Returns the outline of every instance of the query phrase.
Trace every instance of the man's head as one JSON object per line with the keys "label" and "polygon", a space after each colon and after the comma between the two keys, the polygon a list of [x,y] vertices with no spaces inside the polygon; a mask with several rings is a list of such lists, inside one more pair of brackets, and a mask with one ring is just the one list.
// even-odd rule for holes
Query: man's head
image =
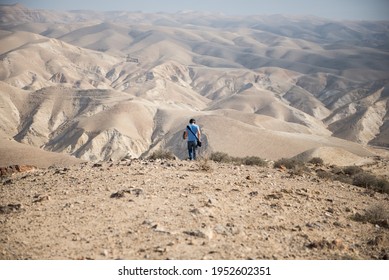
{"label": "man's head", "polygon": [[196,123],[195,119],[191,118],[193,119],[190,119],[189,123],[192,124]]}

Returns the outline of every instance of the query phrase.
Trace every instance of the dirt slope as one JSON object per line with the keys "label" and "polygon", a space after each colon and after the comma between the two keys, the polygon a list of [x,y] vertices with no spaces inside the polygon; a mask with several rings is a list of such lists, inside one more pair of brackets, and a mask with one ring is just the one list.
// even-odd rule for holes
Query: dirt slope
{"label": "dirt slope", "polygon": [[[378,205],[388,205],[389,196],[338,182],[321,180],[312,172],[303,176],[291,176],[288,172],[271,168],[184,161],[149,161],[134,160],[109,163],[77,165],[69,168],[50,168],[17,175],[2,180],[0,206],[0,259],[382,259],[388,257],[389,240],[388,227],[355,221],[351,218],[361,214]],[[374,170],[388,170],[387,160],[370,167]],[[212,167],[211,171],[202,171],[203,166]]]}

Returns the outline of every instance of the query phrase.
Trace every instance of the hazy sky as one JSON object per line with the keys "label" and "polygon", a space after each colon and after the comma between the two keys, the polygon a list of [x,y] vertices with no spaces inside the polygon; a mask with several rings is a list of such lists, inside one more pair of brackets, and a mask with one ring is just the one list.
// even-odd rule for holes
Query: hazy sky
{"label": "hazy sky", "polygon": [[174,12],[182,10],[193,10],[200,11],[221,12],[228,15],[269,14],[306,15],[312,15],[334,19],[348,19],[389,20],[389,0],[192,0],[188,1],[182,0],[18,0],[0,0],[1,4],[9,4],[17,2],[22,4],[29,8],[41,8],[59,10],[72,10],[76,9],[97,10],[121,10],[151,12]]}

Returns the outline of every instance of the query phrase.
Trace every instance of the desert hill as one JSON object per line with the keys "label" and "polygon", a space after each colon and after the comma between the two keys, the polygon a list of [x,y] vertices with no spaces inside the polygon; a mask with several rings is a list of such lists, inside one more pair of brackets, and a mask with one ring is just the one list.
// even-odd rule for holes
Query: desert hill
{"label": "desert hill", "polygon": [[337,22],[314,17],[252,16],[245,18],[187,12],[172,14],[148,14],[132,12],[56,11],[30,10],[20,5],[0,5],[0,110],[1,130],[8,138],[49,151],[69,154],[85,160],[103,160],[145,156],[158,149],[170,150],[179,158],[185,158],[185,144],[181,138],[182,131],[189,118],[196,117],[203,130],[203,156],[220,150],[235,156],[253,155],[273,160],[283,157],[292,157],[311,149],[330,148],[340,149],[343,156],[351,153],[349,163],[353,163],[353,156],[366,157],[376,154],[365,145],[388,147],[388,98],[389,60],[387,40],[389,22]]}
{"label": "desert hill", "polygon": [[[280,15],[243,17],[193,12],[147,14],[140,12],[53,11],[28,9],[18,4],[0,6],[0,259],[363,259],[389,259],[389,236],[388,181],[389,109],[389,22],[342,22],[313,17],[288,17]],[[182,131],[193,116],[201,127],[203,144],[198,161],[187,161],[186,141],[182,140]],[[240,160],[253,157],[261,166],[249,165]],[[148,157],[165,153],[175,155],[169,159]],[[230,161],[218,161],[211,157],[217,153]]]}
{"label": "desert hill", "polygon": [[74,157],[67,155],[61,154],[45,151],[36,147],[16,142],[16,141],[8,139],[3,135],[0,134],[0,167],[6,167],[14,165],[28,165],[34,168],[46,168],[56,166],[72,166],[83,163],[83,161]]}

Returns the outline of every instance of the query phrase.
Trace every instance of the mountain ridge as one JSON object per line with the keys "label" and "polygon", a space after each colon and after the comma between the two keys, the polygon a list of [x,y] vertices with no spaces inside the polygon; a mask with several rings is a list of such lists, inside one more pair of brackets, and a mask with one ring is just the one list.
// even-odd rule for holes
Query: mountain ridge
{"label": "mountain ridge", "polygon": [[[293,18],[282,16],[250,16],[246,18],[219,15],[196,18],[194,13],[160,14],[147,14],[131,12],[56,11],[30,10],[19,5],[9,6],[0,5],[0,60],[0,101],[3,109],[0,118],[8,121],[0,128],[9,138],[51,151],[69,153],[85,160],[106,160],[114,158],[146,156],[156,149],[172,150],[180,158],[185,158],[185,145],[179,136],[189,118],[196,117],[204,131],[204,155],[220,149],[236,156],[256,155],[272,159],[294,156],[307,150],[326,146],[340,148],[361,156],[375,155],[366,145],[388,147],[389,122],[387,85],[389,78],[389,56],[384,39],[388,38],[389,22],[339,22],[316,18]],[[247,144],[243,147],[237,147],[236,141]]]}

